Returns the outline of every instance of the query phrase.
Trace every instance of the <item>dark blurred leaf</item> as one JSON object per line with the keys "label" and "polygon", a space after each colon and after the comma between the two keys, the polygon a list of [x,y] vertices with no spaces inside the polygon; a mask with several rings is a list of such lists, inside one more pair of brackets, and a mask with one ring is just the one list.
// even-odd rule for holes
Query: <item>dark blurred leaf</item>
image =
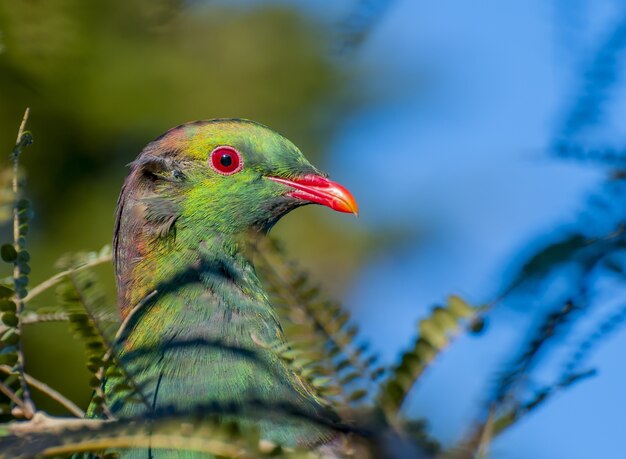
{"label": "dark blurred leaf", "polygon": [[571,260],[577,251],[589,245],[589,240],[581,234],[572,234],[566,236],[561,240],[551,244],[538,251],[527,260],[517,274],[504,290],[507,291],[517,287],[527,281],[544,277],[553,269],[557,266]]}
{"label": "dark blurred leaf", "polygon": [[3,244],[0,248],[0,254],[2,258],[2,260],[8,263],[11,263],[15,261],[17,257],[17,252],[14,247],[13,244]]}

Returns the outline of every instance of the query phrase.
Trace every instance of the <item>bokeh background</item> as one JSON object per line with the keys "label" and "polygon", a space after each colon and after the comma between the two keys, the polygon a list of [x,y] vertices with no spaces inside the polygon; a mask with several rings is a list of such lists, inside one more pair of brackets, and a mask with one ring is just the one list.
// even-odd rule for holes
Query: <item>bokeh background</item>
{"label": "bokeh background", "polygon": [[[500,377],[521,354],[546,317],[571,297],[580,306],[528,366],[523,389],[530,391],[551,384],[573,358],[580,367],[598,369],[598,375],[561,392],[494,441],[492,458],[622,458],[626,398],[625,333],[620,333],[625,295],[620,222],[624,220],[623,164],[626,139],[626,5],[617,0],[540,0],[422,2],[409,0],[239,1],[166,0],[106,1],[62,0],[0,0],[0,147],[9,154],[25,107],[31,107],[30,127],[36,142],[23,156],[29,192],[37,210],[30,244],[33,284],[55,273],[54,262],[64,252],[99,248],[110,242],[116,196],[129,164],[146,143],[169,128],[186,121],[222,117],[248,117],[272,127],[299,145],[309,158],[354,192],[362,209],[358,220],[310,206],[288,215],[273,232],[334,298],[342,299],[383,361],[391,364],[416,333],[415,323],[452,292],[475,304],[492,303],[483,333],[463,335],[440,357],[414,389],[405,408],[411,416],[427,418],[431,433],[448,446],[463,438],[494,394]],[[27,370],[85,406],[90,397],[81,347],[62,324],[41,324],[27,328]],[[571,234],[617,243],[594,258],[607,265],[592,265],[569,238]],[[564,243],[525,271],[526,281],[514,283],[525,262],[547,246]],[[99,272],[112,293],[112,270],[108,265]],[[45,307],[54,296],[41,296],[32,307]],[[3,240],[10,240],[9,228],[3,228]],[[39,400],[48,411],[60,410]]]}

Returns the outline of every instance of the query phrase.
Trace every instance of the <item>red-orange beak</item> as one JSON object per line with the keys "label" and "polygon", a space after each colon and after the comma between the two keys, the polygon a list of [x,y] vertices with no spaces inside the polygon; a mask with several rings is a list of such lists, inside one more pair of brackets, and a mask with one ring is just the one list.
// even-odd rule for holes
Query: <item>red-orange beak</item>
{"label": "red-orange beak", "polygon": [[309,174],[292,180],[276,177],[267,177],[268,179],[288,186],[294,189],[286,195],[299,199],[323,205],[340,212],[351,213],[358,215],[358,206],[355,199],[349,191],[343,186],[324,177],[313,174]]}

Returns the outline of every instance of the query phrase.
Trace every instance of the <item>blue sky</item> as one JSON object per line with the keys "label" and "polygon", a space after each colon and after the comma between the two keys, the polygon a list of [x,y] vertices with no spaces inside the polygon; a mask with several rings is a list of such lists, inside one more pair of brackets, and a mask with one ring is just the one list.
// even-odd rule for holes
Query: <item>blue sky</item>
{"label": "blue sky", "polygon": [[[476,302],[488,300],[502,283],[506,262],[535,237],[571,221],[603,176],[603,171],[588,165],[552,160],[546,152],[562,125],[572,97],[583,83],[579,77],[591,54],[604,39],[603,33],[624,14],[619,2],[603,1],[551,2],[532,0],[502,2],[493,0],[480,2],[456,1],[434,2],[396,1],[353,60],[364,69],[362,81],[382,101],[349,119],[333,146],[327,168],[352,186],[361,203],[363,224],[393,229],[394,225],[429,225],[428,242],[383,254],[365,269],[348,299],[370,340],[391,360],[415,332],[415,322],[450,292],[457,292]],[[492,457],[514,459],[620,457],[626,369],[623,364],[624,334],[619,334],[600,348],[589,363],[600,370],[599,376],[564,393],[495,441]],[[518,349],[535,317],[523,309],[494,312],[487,335],[461,338],[429,371],[409,399],[407,410],[429,416],[434,434],[445,441],[457,440],[479,408],[482,395],[494,379],[494,371],[506,364],[506,356]],[[624,137],[619,121],[625,107],[623,95],[616,93],[605,118],[591,135],[618,144]],[[591,322],[606,313],[607,308],[599,307]]]}
{"label": "blue sky", "polygon": [[[588,194],[598,187],[606,172],[589,164],[559,161],[549,156],[548,149],[562,130],[573,100],[585,85],[581,75],[612,26],[626,14],[626,4],[611,0],[529,0],[439,1],[400,0],[393,2],[364,45],[353,54],[341,57],[348,68],[359,69],[359,82],[375,102],[347,119],[333,143],[325,169],[350,187],[359,200],[362,224],[374,228],[407,227],[426,231],[426,238],[381,255],[363,270],[347,299],[366,335],[390,362],[415,333],[416,322],[450,293],[458,293],[476,303],[489,300],[504,281],[509,261],[537,237],[574,221]],[[563,393],[495,441],[491,457],[510,459],[577,459],[621,457],[626,368],[623,362],[626,334],[620,332],[594,352],[589,365],[599,369],[599,376]],[[448,443],[458,439],[476,414],[484,395],[511,354],[516,352],[537,317],[530,306],[495,310],[485,336],[460,338],[423,377],[407,404],[407,411],[428,416],[434,435]],[[607,99],[599,124],[579,134],[586,140],[619,147],[626,139],[626,85],[618,83]],[[333,25],[355,1],[300,2],[284,0]],[[569,338],[572,345],[624,296],[624,291],[611,290],[609,296]]]}

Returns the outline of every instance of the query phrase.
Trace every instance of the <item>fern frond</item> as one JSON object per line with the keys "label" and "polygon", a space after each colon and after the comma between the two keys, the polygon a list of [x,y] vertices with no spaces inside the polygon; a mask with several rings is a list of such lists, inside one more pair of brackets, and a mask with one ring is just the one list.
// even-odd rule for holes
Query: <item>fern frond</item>
{"label": "fern frond", "polygon": [[538,328],[535,334],[524,348],[522,352],[513,362],[510,366],[499,378],[492,400],[489,405],[493,403],[500,404],[509,399],[515,400],[515,397],[510,397],[520,381],[527,378],[529,369],[537,358],[541,350],[545,348],[546,344],[558,334],[559,330],[563,327],[571,320],[571,316],[580,310],[570,299],[556,310],[547,315]]}
{"label": "fern frond", "polygon": [[593,330],[590,334],[582,339],[576,350],[569,358],[564,367],[563,374],[568,375],[574,374],[576,370],[581,364],[598,345],[602,341],[607,339],[618,330],[626,324],[626,305],[623,305],[601,321]]}
{"label": "fern frond", "polygon": [[135,384],[134,379],[117,358],[115,347],[115,331],[120,322],[104,322],[99,319],[110,311],[105,296],[98,286],[98,280],[90,270],[81,268],[89,265],[92,261],[101,259],[103,255],[102,250],[100,253],[74,254],[63,257],[58,264],[63,269],[65,274],[57,289],[59,301],[67,312],[71,327],[76,335],[84,344],[87,357],[87,368],[92,375],[90,384],[96,393],[92,400],[92,409],[95,415],[104,414],[110,416],[102,386],[105,377],[115,380],[110,393],[117,394],[124,392],[126,401],[139,401],[145,405],[150,406],[140,387]]}
{"label": "fern frond", "polygon": [[400,363],[394,367],[384,384],[379,395],[379,402],[385,412],[392,418],[396,417],[407,395],[427,367],[460,331],[462,325],[476,317],[484,308],[478,307],[473,307],[457,296],[450,296],[445,307],[435,307],[430,316],[418,323],[419,335],[412,348],[402,354]]}
{"label": "fern frond", "polygon": [[500,414],[494,419],[493,436],[496,436],[517,422],[523,417],[533,411],[542,406],[559,392],[572,386],[577,383],[594,376],[597,374],[596,370],[592,369],[565,376],[560,380],[551,386],[545,387],[534,392],[529,400],[518,404]]}
{"label": "fern frond", "polygon": [[364,343],[356,343],[358,328],[350,322],[350,315],[338,303],[323,298],[320,289],[311,283],[307,274],[297,268],[296,264],[285,259],[282,249],[277,242],[269,238],[263,238],[257,242],[256,250],[257,260],[256,267],[265,282],[274,304],[282,318],[290,349],[299,349],[300,364],[306,361],[315,362],[310,368],[311,376],[321,379],[335,396],[330,399],[350,404],[355,404],[366,400],[371,391],[371,382],[377,380],[383,373],[382,369],[373,367],[378,358],[368,352],[368,346]]}

